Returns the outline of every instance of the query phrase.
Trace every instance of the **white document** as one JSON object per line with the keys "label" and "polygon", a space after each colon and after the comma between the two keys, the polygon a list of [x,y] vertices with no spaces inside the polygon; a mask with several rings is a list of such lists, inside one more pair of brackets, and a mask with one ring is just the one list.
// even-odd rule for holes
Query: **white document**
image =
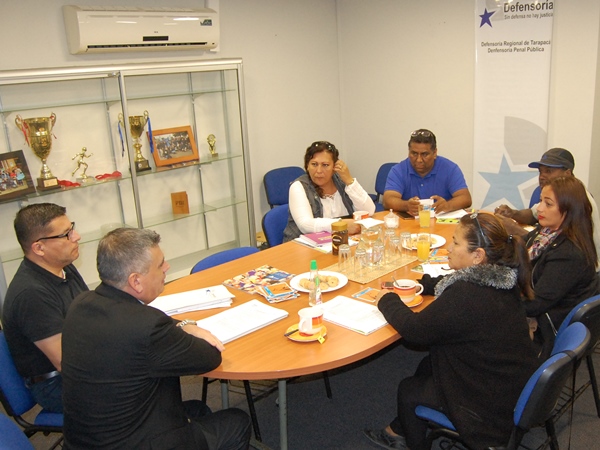
{"label": "white document", "polygon": [[148,305],[158,309],[170,316],[186,312],[216,308],[226,307],[231,305],[234,296],[223,284],[211,287],[199,289],[173,294],[160,296]]}
{"label": "white document", "polygon": [[338,296],[333,299],[323,304],[324,314],[324,320],[352,330],[364,335],[370,334],[386,325],[388,323],[376,306],[367,304],[361,301],[352,299],[344,296]]}
{"label": "white document", "polygon": [[198,326],[209,331],[218,338],[221,342],[226,343],[250,333],[282,319],[288,316],[288,312],[265,304],[255,298],[245,303],[202,320],[196,321]]}
{"label": "white document", "polygon": [[452,211],[444,213],[440,213],[435,216],[438,218],[459,219],[465,215],[469,213],[463,209],[459,209],[459,210]]}

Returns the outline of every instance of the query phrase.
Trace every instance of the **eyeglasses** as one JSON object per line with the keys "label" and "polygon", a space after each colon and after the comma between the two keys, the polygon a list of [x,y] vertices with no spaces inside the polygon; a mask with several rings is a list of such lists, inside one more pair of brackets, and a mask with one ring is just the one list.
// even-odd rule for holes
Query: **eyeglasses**
{"label": "eyeglasses", "polygon": [[315,148],[323,146],[329,150],[331,150],[335,149],[335,146],[332,144],[326,141],[317,141],[310,144],[312,145],[310,146]]}
{"label": "eyeglasses", "polygon": [[427,130],[416,130],[411,133],[411,137],[415,137],[422,136],[426,138],[429,138],[434,137],[433,133]]}
{"label": "eyeglasses", "polygon": [[41,240],[56,239],[60,239],[64,238],[71,239],[75,226],[75,222],[71,222],[71,226],[69,230],[64,233],[58,235],[46,237],[39,238],[39,239],[35,241],[38,242]]}
{"label": "eyeglasses", "polygon": [[[489,241],[486,236],[483,232],[483,230],[477,217],[479,213],[474,213],[470,215],[470,218],[474,221],[477,226],[481,239],[480,240],[478,235],[478,241],[479,247],[484,247],[489,245]],[[482,244],[481,240],[483,240],[483,245],[480,244]]]}

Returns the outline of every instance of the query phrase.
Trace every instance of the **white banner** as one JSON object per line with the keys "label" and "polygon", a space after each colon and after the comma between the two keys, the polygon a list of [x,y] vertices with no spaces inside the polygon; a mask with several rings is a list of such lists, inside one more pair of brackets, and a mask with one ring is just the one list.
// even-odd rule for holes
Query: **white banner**
{"label": "white banner", "polygon": [[554,5],[553,1],[476,0],[475,21],[476,50],[474,148],[474,171],[472,191],[474,207],[489,210],[503,203],[517,209],[527,208],[532,192],[538,186],[537,171],[527,167],[528,163],[538,160],[547,149],[547,136],[552,30]]}

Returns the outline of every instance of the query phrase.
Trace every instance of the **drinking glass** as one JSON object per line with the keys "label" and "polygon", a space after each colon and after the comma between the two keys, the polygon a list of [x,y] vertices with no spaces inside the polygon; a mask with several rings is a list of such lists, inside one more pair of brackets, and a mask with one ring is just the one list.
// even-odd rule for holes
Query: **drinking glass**
{"label": "drinking glass", "polygon": [[360,247],[356,249],[354,259],[354,270],[355,276],[359,278],[366,275],[367,267],[368,263],[367,258],[367,252],[364,247]]}
{"label": "drinking glass", "polygon": [[421,228],[426,228],[430,227],[431,217],[431,213],[433,200],[420,200],[419,211],[419,222]]}
{"label": "drinking glass", "polygon": [[419,261],[424,262],[428,260],[430,250],[431,242],[431,237],[429,233],[419,233],[417,239],[417,256]]}
{"label": "drinking glass", "polygon": [[394,235],[390,240],[392,249],[392,254],[390,263],[391,262],[401,262],[403,250],[402,247],[402,240],[401,236]]}
{"label": "drinking glass", "polygon": [[349,244],[341,244],[338,249],[338,271],[343,274],[348,275],[351,271],[351,250]]}
{"label": "drinking glass", "polygon": [[384,259],[383,264],[390,264],[393,260],[395,256],[395,249],[392,240],[396,235],[394,229],[385,229],[384,242],[385,247],[384,252]]}
{"label": "drinking glass", "polygon": [[413,245],[411,233],[407,232],[402,232],[400,238],[401,236],[401,251],[402,257],[407,258],[411,257],[412,255]]}
{"label": "drinking glass", "polygon": [[372,259],[373,258],[372,264],[375,269],[380,267],[384,264],[385,252],[385,247],[384,243],[378,240],[373,243]]}

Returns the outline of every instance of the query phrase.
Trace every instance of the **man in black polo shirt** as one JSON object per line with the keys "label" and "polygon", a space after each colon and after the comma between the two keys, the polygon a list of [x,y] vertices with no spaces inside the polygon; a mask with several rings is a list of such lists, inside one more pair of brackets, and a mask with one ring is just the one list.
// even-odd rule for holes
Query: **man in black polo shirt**
{"label": "man in black polo shirt", "polygon": [[81,237],[75,229],[75,225],[66,215],[66,208],[50,203],[27,205],[17,213],[14,223],[15,232],[25,256],[7,291],[2,313],[2,324],[9,348],[19,373],[23,376],[36,402],[49,411],[62,412],[61,341],[64,318],[73,299],[80,293],[89,289],[72,262],[79,257],[78,242]]}

